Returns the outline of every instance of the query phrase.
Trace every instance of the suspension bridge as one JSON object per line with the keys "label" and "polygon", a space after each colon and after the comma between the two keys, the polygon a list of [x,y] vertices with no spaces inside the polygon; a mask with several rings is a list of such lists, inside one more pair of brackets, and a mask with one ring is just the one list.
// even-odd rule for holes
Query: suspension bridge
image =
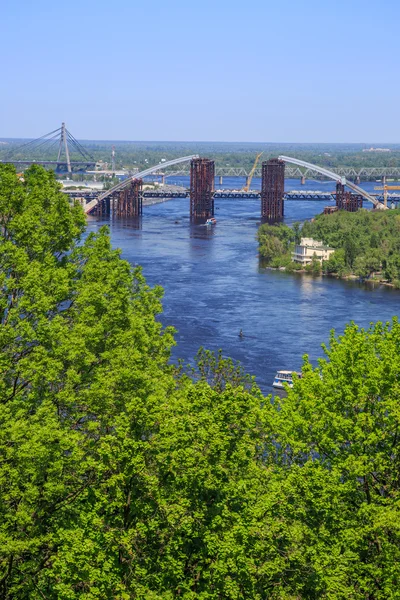
{"label": "suspension bridge", "polygon": [[53,168],[58,172],[66,172],[70,174],[75,170],[82,171],[88,170],[96,166],[96,162],[92,155],[81,145],[67,129],[64,122],[61,127],[38,138],[27,142],[19,146],[11,148],[9,152],[5,154],[0,163],[9,163],[13,164],[17,167],[25,167],[35,164]]}
{"label": "suspension bridge", "polygon": [[[0,163],[10,163],[23,167],[33,164],[38,164],[55,169],[57,172],[90,171],[96,168],[96,161],[90,153],[70,132],[63,122],[60,127],[38,138],[10,148],[8,152],[3,153]],[[367,167],[360,167],[343,166],[328,169],[338,177],[345,177],[347,181],[352,180],[357,184],[362,180],[374,180],[379,179],[384,182],[389,178],[400,179],[400,167],[391,166]],[[287,178],[298,178],[304,181],[308,178],[322,176],[310,164],[303,161],[305,164],[287,163],[285,173]],[[243,167],[235,167],[227,165],[215,165],[215,176],[220,178],[219,182],[222,186],[224,177],[249,177],[251,170]],[[167,177],[186,176],[190,174],[187,164],[177,162],[174,169],[170,169],[164,176]],[[261,177],[261,167],[257,167],[253,173],[254,177]],[[112,159],[115,163],[115,151],[113,150]],[[114,170],[102,173],[112,173]]]}

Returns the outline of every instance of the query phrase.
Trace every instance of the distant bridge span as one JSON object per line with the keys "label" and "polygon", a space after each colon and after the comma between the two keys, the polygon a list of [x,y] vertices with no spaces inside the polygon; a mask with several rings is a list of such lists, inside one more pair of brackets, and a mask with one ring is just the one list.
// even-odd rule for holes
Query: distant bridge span
{"label": "distant bridge span", "polygon": [[[338,178],[343,176],[347,178],[364,180],[379,180],[385,178],[393,178],[400,181],[400,167],[333,167],[328,170],[336,174]],[[216,163],[215,170],[216,177],[247,177],[250,173],[250,169],[240,167],[222,166]],[[304,177],[308,179],[316,173],[315,169],[310,169],[294,165],[288,163],[285,170],[285,177],[295,179]],[[165,173],[165,177],[189,176],[190,172],[187,167],[183,166],[172,171]],[[255,178],[261,178],[261,167],[255,170],[254,175]]]}
{"label": "distant bridge span", "polygon": [[134,176],[123,181],[117,184],[108,190],[105,191],[96,198],[87,203],[84,208],[86,215],[93,211],[100,202],[111,196],[116,192],[121,190],[129,186],[132,180],[137,179],[141,179],[158,171],[174,165],[189,161],[200,157],[197,154],[188,156],[161,163],[135,174]]}
{"label": "distant bridge span", "polygon": [[353,183],[346,180],[346,178],[326,169],[299,159],[288,157],[283,155],[278,157],[282,161],[303,167],[323,175],[343,185],[347,185],[353,191],[362,196],[367,200],[374,204],[375,208],[386,209],[383,203],[382,203],[363,189]]}

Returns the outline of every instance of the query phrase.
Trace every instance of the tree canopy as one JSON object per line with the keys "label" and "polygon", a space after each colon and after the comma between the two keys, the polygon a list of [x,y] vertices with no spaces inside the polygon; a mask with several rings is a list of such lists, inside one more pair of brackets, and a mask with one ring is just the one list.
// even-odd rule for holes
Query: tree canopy
{"label": "tree canopy", "polygon": [[69,205],[53,176],[38,167],[31,167],[20,180],[12,167],[0,165],[1,271],[0,310],[0,597],[6,599],[174,599],[332,599],[379,600],[399,598],[398,440],[399,416],[400,327],[397,321],[363,331],[352,323],[340,338],[333,335],[324,360],[314,369],[305,358],[303,374],[285,398],[264,397],[252,379],[227,358],[201,350],[193,370],[181,369],[169,363],[174,331],[159,324],[162,290],[148,287],[139,268],[133,269],[111,246],[107,228],[86,236],[82,208]]}

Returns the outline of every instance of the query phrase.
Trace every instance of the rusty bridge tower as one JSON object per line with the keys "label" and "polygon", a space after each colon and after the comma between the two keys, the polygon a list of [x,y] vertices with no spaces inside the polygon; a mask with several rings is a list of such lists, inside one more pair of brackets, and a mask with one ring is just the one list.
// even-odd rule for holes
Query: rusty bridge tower
{"label": "rusty bridge tower", "polygon": [[129,187],[127,187],[117,192],[115,206],[115,212],[117,216],[126,217],[137,217],[142,215],[143,195],[143,179],[133,179]]}
{"label": "rusty bridge tower", "polygon": [[363,198],[360,194],[356,194],[346,191],[344,185],[338,182],[336,186],[336,206],[338,210],[345,210],[349,212],[355,212],[363,207]]}
{"label": "rusty bridge tower", "polygon": [[214,184],[215,166],[214,161],[206,158],[196,158],[191,160],[190,177],[190,214],[191,220],[206,220],[214,215]]}
{"label": "rusty bridge tower", "polygon": [[284,215],[284,189],[285,167],[285,161],[274,158],[262,163],[261,207],[261,218],[264,220],[274,221],[282,219]]}

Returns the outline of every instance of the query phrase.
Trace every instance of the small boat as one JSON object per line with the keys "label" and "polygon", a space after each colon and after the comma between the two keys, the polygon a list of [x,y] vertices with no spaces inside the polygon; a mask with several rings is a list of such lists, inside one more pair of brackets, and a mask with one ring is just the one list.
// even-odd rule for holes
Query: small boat
{"label": "small boat", "polygon": [[205,224],[208,225],[215,225],[216,223],[217,222],[215,217],[212,217],[208,219],[207,220]]}
{"label": "small boat", "polygon": [[277,372],[272,385],[275,388],[281,389],[285,389],[284,387],[284,383],[288,383],[289,387],[293,387],[293,375],[295,374],[299,378],[301,378],[302,374],[298,372],[282,370]]}

